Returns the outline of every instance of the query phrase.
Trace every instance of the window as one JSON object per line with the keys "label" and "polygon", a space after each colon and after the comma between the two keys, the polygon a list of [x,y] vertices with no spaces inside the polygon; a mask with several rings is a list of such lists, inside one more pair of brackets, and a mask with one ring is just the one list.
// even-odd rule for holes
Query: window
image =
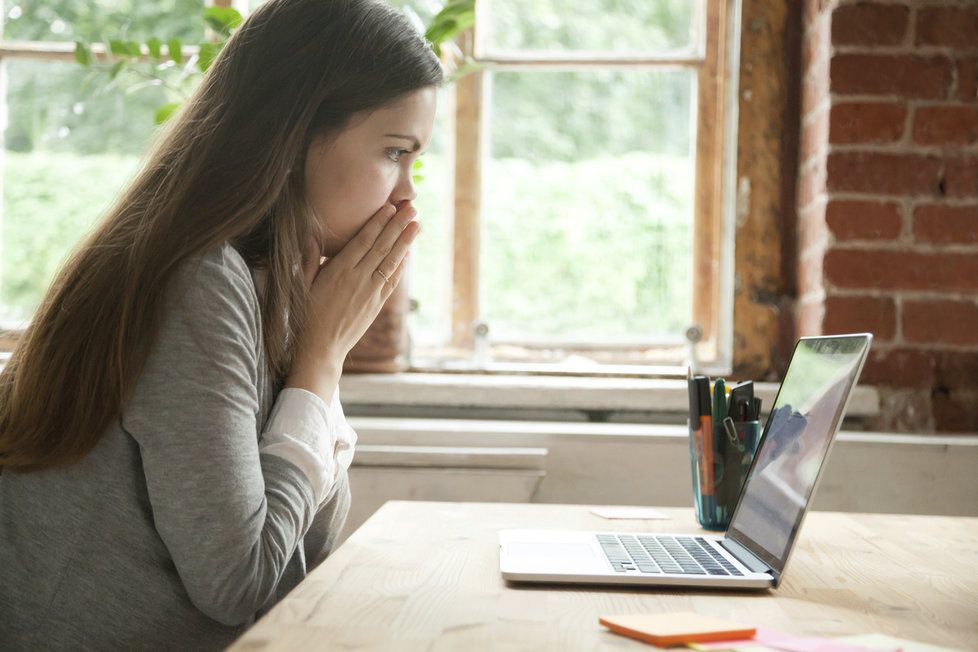
{"label": "window", "polygon": [[[459,38],[459,47],[479,68],[443,88],[433,140],[423,160],[417,205],[426,229],[417,242],[408,283],[415,301],[410,320],[414,365],[421,369],[520,369],[639,373],[682,364],[687,354],[684,332],[691,323],[699,324],[704,335],[697,354],[707,366],[728,364],[730,322],[724,237],[729,141],[727,38],[733,0],[477,0],[475,27]],[[9,328],[27,320],[65,252],[103,211],[131,176],[153,132],[152,111],[169,99],[166,87],[147,87],[135,93],[86,83],[87,71],[73,62],[73,39],[98,42],[105,36],[142,39],[155,33],[199,42],[203,0],[172,0],[151,4],[120,0],[95,8],[68,0],[5,0],[0,87],[5,99],[0,319]],[[424,0],[391,0],[426,25],[441,6]],[[244,12],[258,4],[253,0],[233,4]]]}
{"label": "window", "polygon": [[106,37],[144,40],[154,34],[168,34],[194,43],[204,37],[198,16],[203,9],[203,0],[171,0],[157,3],[123,0],[99,4],[69,0],[8,0],[2,5],[4,42],[0,51],[0,96],[4,146],[0,154],[2,198],[0,240],[0,325],[6,330],[17,330],[29,319],[68,251],[102,214],[133,175],[154,132],[154,110],[170,99],[165,88],[137,82],[133,86],[93,84],[92,72],[74,62],[74,39],[97,43]]}
{"label": "window", "polygon": [[[686,328],[698,323],[703,338],[696,351],[705,368],[729,365],[732,297],[730,239],[722,236],[730,187],[731,115],[723,109],[731,87],[726,69],[729,27],[735,3],[718,0],[601,0],[581,4],[570,0],[478,0],[475,28],[460,41],[463,51],[482,67],[453,85],[452,132],[440,135],[453,143],[452,234],[439,236],[452,242],[451,288],[425,284],[425,277],[416,278],[415,365],[431,369],[477,366],[493,369],[647,372],[651,366],[677,366],[687,358]],[[414,262],[420,268],[433,259],[420,256]],[[440,298],[450,290],[451,302]]]}

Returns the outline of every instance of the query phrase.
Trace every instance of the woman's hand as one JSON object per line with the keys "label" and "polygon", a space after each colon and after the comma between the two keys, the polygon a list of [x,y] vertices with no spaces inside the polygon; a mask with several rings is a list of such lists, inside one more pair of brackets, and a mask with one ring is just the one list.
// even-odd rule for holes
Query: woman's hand
{"label": "woman's hand", "polygon": [[361,338],[399,282],[404,270],[410,246],[420,231],[420,224],[413,218],[418,214],[409,201],[403,201],[397,207],[386,203],[337,254],[321,265],[317,247],[308,252],[304,271],[311,288],[305,327],[298,343],[294,364],[285,386],[303,388],[317,393],[329,404],[338,381],[346,355]]}

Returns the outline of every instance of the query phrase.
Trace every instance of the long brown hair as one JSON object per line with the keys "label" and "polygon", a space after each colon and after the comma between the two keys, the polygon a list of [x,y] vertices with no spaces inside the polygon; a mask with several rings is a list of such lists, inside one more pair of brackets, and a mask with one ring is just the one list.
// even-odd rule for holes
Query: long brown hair
{"label": "long brown hair", "polygon": [[158,331],[166,288],[176,269],[189,258],[229,241],[252,268],[265,269],[267,281],[260,302],[267,361],[273,378],[281,378],[291,366],[294,342],[303,322],[307,292],[300,273],[303,243],[320,228],[305,201],[304,160],[313,137],[342,130],[354,113],[384,107],[409,92],[442,83],[443,71],[429,46],[402,14],[377,0],[269,0],[244,22],[212,65],[193,96],[165,130],[136,178],[86,239],[74,251],[56,277],[0,377],[0,468],[29,471],[73,463],[86,455],[120,413],[144,367]]}

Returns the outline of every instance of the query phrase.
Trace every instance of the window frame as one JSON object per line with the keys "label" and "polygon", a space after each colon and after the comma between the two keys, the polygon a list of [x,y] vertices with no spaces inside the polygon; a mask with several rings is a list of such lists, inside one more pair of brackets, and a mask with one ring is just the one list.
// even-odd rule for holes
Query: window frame
{"label": "window frame", "polygon": [[[675,359],[678,346],[685,352],[685,362],[706,373],[729,373],[732,365],[733,333],[733,261],[736,148],[737,86],[740,0],[697,0],[698,41],[690,53],[645,56],[632,54],[527,52],[519,54],[487,54],[480,27],[487,22],[486,0],[476,0],[476,24],[457,38],[462,53],[481,65],[481,69],[459,78],[454,84],[450,131],[455,143],[448,146],[454,153],[452,264],[450,339],[447,346],[426,354],[439,359],[440,364],[413,363],[411,371],[437,371],[465,369],[507,373],[547,373],[579,375],[672,375],[685,372]],[[692,348],[686,342],[614,345],[587,344],[551,346],[540,342],[505,342],[488,340],[489,355],[501,346],[522,348],[530,357],[536,349],[591,356],[602,353],[612,361],[579,370],[544,362],[480,362],[476,328],[482,318],[479,311],[483,156],[485,149],[485,71],[534,70],[653,69],[670,67],[692,68],[696,75],[696,125],[693,236],[692,321],[700,328],[700,340]],[[74,61],[74,42],[5,41],[0,20],[0,64],[7,58]],[[633,357],[641,349],[664,352],[669,360],[650,363]],[[20,331],[0,331],[0,348],[10,349],[16,342]],[[211,0],[208,4],[246,9],[246,0]],[[91,45],[95,58],[108,57],[103,45]],[[0,73],[0,99],[6,96],[6,76]],[[184,57],[195,55],[197,47],[188,45],[183,48]],[[0,150],[0,171],[5,161]]]}
{"label": "window frame", "polygon": [[[733,302],[733,220],[737,100],[736,91],[739,2],[735,0],[697,0],[698,42],[691,53],[658,55],[528,52],[520,54],[488,54],[481,25],[487,24],[487,2],[476,0],[476,25],[458,37],[460,50],[483,68],[458,79],[454,86],[454,192],[451,338],[447,347],[429,356],[442,359],[476,357],[476,366],[484,370],[506,371],[521,368],[532,371],[562,373],[554,364],[478,363],[476,330],[481,321],[479,295],[482,171],[486,139],[485,110],[485,72],[523,70],[662,69],[672,67],[692,68],[697,76],[695,165],[693,231],[692,323],[699,326],[700,338],[693,351],[684,342],[685,360],[703,371],[729,373],[732,364]],[[517,346],[528,351],[538,348],[559,349],[567,354],[594,355],[595,351],[613,355],[658,348],[656,344],[547,346],[538,342],[490,341],[490,348]],[[685,373],[680,364],[636,363],[619,360],[619,364],[602,365],[607,373],[667,374]],[[417,371],[437,371],[443,365],[413,365]]]}

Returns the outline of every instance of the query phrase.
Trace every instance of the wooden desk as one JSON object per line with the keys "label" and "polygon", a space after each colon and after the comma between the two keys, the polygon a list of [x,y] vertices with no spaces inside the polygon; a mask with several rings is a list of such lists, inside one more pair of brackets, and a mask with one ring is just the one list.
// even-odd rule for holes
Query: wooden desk
{"label": "wooden desk", "polygon": [[609,521],[591,514],[588,506],[533,504],[394,502],[386,503],[327,560],[230,648],[236,650],[388,649],[393,650],[600,649],[656,649],[609,632],[597,623],[600,614],[689,610],[802,635],[839,636],[878,632],[916,641],[971,650],[978,649],[978,518],[859,514],[816,512],[809,514],[780,589],[760,592],[506,585],[498,571],[498,531],[503,528],[534,527],[699,532],[691,509],[663,509],[671,520]]}

